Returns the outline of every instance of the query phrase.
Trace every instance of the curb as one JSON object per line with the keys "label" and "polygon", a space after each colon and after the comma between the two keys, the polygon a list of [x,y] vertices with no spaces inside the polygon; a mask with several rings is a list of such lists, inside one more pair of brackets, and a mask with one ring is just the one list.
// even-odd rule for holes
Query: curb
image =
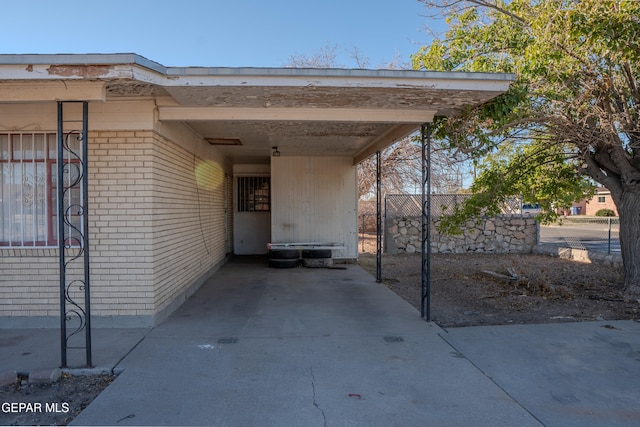
{"label": "curb", "polygon": [[541,254],[579,262],[604,264],[611,267],[618,268],[622,266],[622,258],[620,254],[607,254],[600,252],[586,250],[567,247],[562,247],[551,244],[540,244],[533,247],[532,252],[534,254]]}
{"label": "curb", "polygon": [[68,368],[62,369],[62,372],[74,376],[81,376],[104,375],[115,375],[117,376],[125,370],[122,368],[117,369],[117,368],[112,369],[107,367],[102,368],[98,367],[96,368]]}
{"label": "curb", "polygon": [[58,368],[54,368],[56,369],[51,369],[37,370],[30,372],[28,378],[29,383],[53,383],[57,381],[61,376],[63,372]]}
{"label": "curb", "polygon": [[17,372],[15,371],[3,371],[5,372],[0,372],[0,386],[3,386],[11,384],[16,382],[18,378]]}

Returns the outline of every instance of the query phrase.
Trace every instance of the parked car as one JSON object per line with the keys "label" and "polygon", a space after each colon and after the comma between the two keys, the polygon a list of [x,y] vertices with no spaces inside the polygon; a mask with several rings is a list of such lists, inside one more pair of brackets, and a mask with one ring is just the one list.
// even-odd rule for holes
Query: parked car
{"label": "parked car", "polygon": [[534,215],[540,213],[542,210],[540,205],[538,204],[522,204],[519,214],[520,213],[524,215]]}

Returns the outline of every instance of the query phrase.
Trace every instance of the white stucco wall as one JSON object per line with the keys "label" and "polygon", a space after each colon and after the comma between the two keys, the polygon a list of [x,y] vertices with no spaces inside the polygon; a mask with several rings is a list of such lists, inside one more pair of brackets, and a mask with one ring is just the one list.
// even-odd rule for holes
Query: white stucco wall
{"label": "white stucco wall", "polygon": [[272,185],[272,211],[271,224],[272,242],[277,243],[336,242],[345,245],[345,250],[334,250],[333,258],[357,259],[357,171],[350,157],[272,157],[271,167]]}

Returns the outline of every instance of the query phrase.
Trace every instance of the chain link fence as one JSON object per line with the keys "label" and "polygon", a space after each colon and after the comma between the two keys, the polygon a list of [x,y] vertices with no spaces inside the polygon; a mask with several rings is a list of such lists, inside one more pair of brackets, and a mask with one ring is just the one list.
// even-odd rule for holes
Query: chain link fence
{"label": "chain link fence", "polygon": [[[620,253],[619,228],[619,217],[587,217],[579,215],[574,215],[561,218],[557,223],[540,226],[539,243],[556,245],[562,247],[569,247],[573,249],[581,249],[612,254]],[[411,217],[420,218],[422,214],[422,200],[421,195],[407,194],[393,194],[385,196],[382,217],[387,218]],[[459,205],[469,198],[469,194],[432,194],[431,199],[433,217],[448,214],[452,214],[455,206]],[[376,224],[375,203],[374,201],[361,210],[359,217],[359,232],[364,240],[365,234],[371,234],[376,232]],[[520,214],[522,207],[521,199],[513,198],[506,201],[501,208],[503,214]]]}
{"label": "chain link fence", "polygon": [[611,254],[620,253],[620,248],[619,231],[620,227],[619,218],[615,217],[608,217],[604,218],[596,217],[584,217],[578,215],[561,218],[557,223],[541,226],[539,243],[551,244],[563,247],[569,247],[573,249],[581,249],[606,253]]}
{"label": "chain link fence", "polygon": [[[421,217],[422,213],[422,196],[409,194],[396,194],[392,195],[387,195],[385,199],[385,217],[389,218],[404,217]],[[454,208],[463,203],[472,196],[469,194],[431,194],[431,207],[433,216],[450,215],[454,213]],[[521,213],[522,202],[520,198],[511,198],[504,202],[501,207],[502,214],[517,214]]]}

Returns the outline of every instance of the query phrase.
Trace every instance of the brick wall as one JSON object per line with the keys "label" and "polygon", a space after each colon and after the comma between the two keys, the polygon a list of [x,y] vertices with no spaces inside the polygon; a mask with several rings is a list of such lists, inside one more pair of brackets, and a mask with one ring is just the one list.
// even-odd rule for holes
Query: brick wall
{"label": "brick wall", "polygon": [[[196,154],[186,148],[184,141],[172,142],[153,131],[96,131],[89,134],[89,211],[92,311],[95,325],[138,326],[156,323],[189,295],[225,259],[225,172],[220,158],[204,144],[193,144]],[[0,250],[0,326],[16,326],[16,319],[23,319],[23,326],[55,326],[59,315],[58,249],[6,248]]]}
{"label": "brick wall", "polygon": [[152,207],[153,189],[153,176],[152,169],[154,142],[149,132],[123,131],[119,132],[99,131],[90,140],[90,186],[89,190],[91,245],[92,311],[95,316],[153,316],[155,308],[153,303],[152,234],[152,225],[149,219]]}
{"label": "brick wall", "polygon": [[[598,210],[604,209],[608,209],[612,210],[615,214],[615,216],[618,216],[617,206],[614,203],[610,193],[608,192],[598,192],[593,198],[586,202],[586,206],[585,210],[587,215],[595,215]],[[602,203],[599,199],[605,199]]]}
{"label": "brick wall", "polygon": [[37,316],[43,317],[59,315],[59,301],[58,260],[58,251],[53,249],[0,249],[0,269],[2,273],[0,280],[0,317],[5,316]]}
{"label": "brick wall", "polygon": [[212,159],[205,159],[157,136],[153,152],[153,191],[154,195],[152,205],[153,239],[153,265],[154,305],[160,310],[166,307],[187,290],[195,282],[208,271],[223,260],[226,254],[225,229],[225,172],[220,163]]}

